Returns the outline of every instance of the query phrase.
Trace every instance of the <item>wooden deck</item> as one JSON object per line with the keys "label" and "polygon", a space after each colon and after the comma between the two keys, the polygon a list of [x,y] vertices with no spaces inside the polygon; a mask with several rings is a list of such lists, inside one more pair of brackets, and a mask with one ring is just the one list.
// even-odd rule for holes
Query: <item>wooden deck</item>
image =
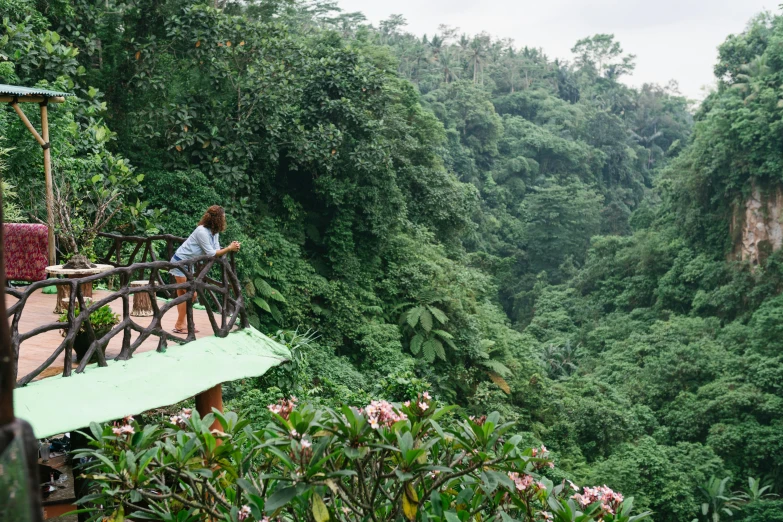
{"label": "wooden deck", "polygon": [[[35,369],[50,356],[63,340],[59,329],[37,335],[23,342],[20,348],[20,352],[17,379],[22,377]],[[20,319],[19,332],[24,333],[36,327],[56,321],[59,316],[53,312],[57,296],[36,291],[27,301]],[[213,332],[206,311],[194,309],[194,319],[198,338],[212,336]],[[119,334],[112,338],[107,347],[106,354],[107,359],[116,357],[120,352],[123,335]],[[63,354],[54,363],[41,374],[38,378],[61,374],[63,369]],[[163,317],[162,324],[165,330],[172,331],[178,312],[173,308]],[[138,353],[155,350],[158,344],[158,336],[151,336],[135,351]],[[115,313],[122,313],[122,299],[116,299],[109,304]],[[133,317],[134,321],[145,328],[151,321],[153,317]],[[109,291],[94,290],[93,299],[98,300],[109,295]],[[14,304],[17,300],[12,296],[6,295],[6,307]],[[133,330],[131,343],[140,335]]]}

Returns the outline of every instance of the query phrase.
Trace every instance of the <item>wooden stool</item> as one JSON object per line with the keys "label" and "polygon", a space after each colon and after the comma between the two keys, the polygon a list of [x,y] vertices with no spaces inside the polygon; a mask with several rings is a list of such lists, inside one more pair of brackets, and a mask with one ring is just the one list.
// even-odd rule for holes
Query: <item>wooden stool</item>
{"label": "wooden stool", "polygon": [[[151,303],[151,299],[156,298],[149,292],[138,292],[133,294],[132,307],[131,316],[140,317],[152,316],[153,312]],[[150,282],[147,280],[138,280],[130,282],[130,287],[133,288],[148,286]]]}

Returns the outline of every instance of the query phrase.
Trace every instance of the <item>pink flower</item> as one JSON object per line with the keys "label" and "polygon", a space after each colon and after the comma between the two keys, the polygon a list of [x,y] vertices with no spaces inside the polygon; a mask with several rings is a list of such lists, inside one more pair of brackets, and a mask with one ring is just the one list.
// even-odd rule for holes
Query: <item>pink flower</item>
{"label": "pink flower", "polygon": [[411,401],[409,400],[407,401],[406,401],[402,404],[406,407],[410,407],[411,405]]}
{"label": "pink flower", "polygon": [[577,501],[582,507],[586,507],[600,501],[602,511],[611,514],[615,514],[623,500],[622,494],[615,492],[605,485],[598,487],[583,487],[583,494],[575,493],[571,498]]}
{"label": "pink flower", "polygon": [[299,434],[296,429],[292,429],[290,432],[291,436],[295,438],[299,435]]}
{"label": "pink flower", "polygon": [[420,402],[419,401],[418,406],[421,411],[426,411],[429,407],[430,406],[426,403],[424,402]]}
{"label": "pink flower", "polygon": [[311,448],[312,444],[311,442],[305,439],[301,440],[301,447],[304,449]]}
{"label": "pink flower", "polygon": [[390,427],[395,423],[407,419],[406,414],[395,410],[392,404],[386,401],[372,401],[367,407],[362,410],[362,414],[366,416],[370,426],[374,429],[378,429],[381,427]]}
{"label": "pink flower", "polygon": [[249,506],[245,505],[243,505],[238,514],[238,520],[241,521],[245,520],[251,514],[251,510]]}
{"label": "pink flower", "polygon": [[272,412],[284,418],[285,420],[289,419],[290,414],[293,410],[297,401],[296,397],[292,396],[290,400],[280,399],[277,403],[268,405],[267,408]]}
{"label": "pink flower", "polygon": [[552,521],[553,519],[553,514],[547,511],[543,511],[545,512],[541,512],[541,514],[544,520],[548,521]]}
{"label": "pink flower", "polygon": [[431,400],[431,396],[430,396],[429,392],[425,391],[422,395],[425,399],[430,400]]}
{"label": "pink flower", "polygon": [[514,481],[516,489],[521,492],[525,490],[529,487],[534,484],[534,479],[529,475],[523,473],[522,475],[516,472],[509,472],[508,476]]}
{"label": "pink flower", "polygon": [[113,434],[117,436],[123,435],[126,434],[133,434],[135,431],[133,427],[134,426],[126,425],[128,424],[121,426],[117,426],[115,425],[112,429]]}
{"label": "pink flower", "polygon": [[124,417],[124,419],[123,419],[126,424],[130,424],[134,419],[135,418],[131,415],[127,415],[129,416]]}

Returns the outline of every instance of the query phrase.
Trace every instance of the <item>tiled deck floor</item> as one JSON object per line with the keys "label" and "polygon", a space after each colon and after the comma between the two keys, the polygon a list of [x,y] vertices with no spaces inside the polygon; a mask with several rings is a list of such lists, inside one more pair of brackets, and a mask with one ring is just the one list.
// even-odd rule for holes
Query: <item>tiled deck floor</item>
{"label": "tiled deck floor", "polygon": [[[36,369],[61,344],[62,338],[59,329],[37,335],[25,341],[21,345],[17,379]],[[56,321],[58,317],[53,311],[55,307],[56,295],[43,293],[39,290],[30,297],[25,305],[20,319],[19,333],[26,332],[36,327]],[[198,338],[214,335],[205,310],[194,310],[194,317]],[[122,332],[111,339],[106,352],[107,360],[119,354],[122,342]],[[162,319],[163,328],[169,331],[173,330],[177,315],[176,309],[170,309]],[[153,335],[143,342],[136,353],[155,350],[158,344],[158,337]],[[63,354],[45,371],[47,376],[59,368],[61,373],[63,365]],[[121,315],[122,309],[122,299],[116,299],[109,304],[115,312]],[[142,327],[149,325],[152,317],[133,317],[134,321]],[[109,295],[109,291],[95,290],[92,299],[97,300]],[[17,302],[14,297],[6,295],[6,307]],[[140,335],[133,330],[131,343]],[[219,321],[219,316],[215,318]]]}

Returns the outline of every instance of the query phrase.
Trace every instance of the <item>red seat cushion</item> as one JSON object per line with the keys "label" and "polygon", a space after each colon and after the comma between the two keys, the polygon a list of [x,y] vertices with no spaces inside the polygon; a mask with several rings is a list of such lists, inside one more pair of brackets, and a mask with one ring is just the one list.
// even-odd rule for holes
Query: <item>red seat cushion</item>
{"label": "red seat cushion", "polygon": [[48,265],[48,230],[45,224],[32,224],[7,223],[3,225],[4,242],[3,240],[3,250],[5,265],[6,279],[10,281],[24,281],[33,282],[43,280],[47,278],[45,269]]}

